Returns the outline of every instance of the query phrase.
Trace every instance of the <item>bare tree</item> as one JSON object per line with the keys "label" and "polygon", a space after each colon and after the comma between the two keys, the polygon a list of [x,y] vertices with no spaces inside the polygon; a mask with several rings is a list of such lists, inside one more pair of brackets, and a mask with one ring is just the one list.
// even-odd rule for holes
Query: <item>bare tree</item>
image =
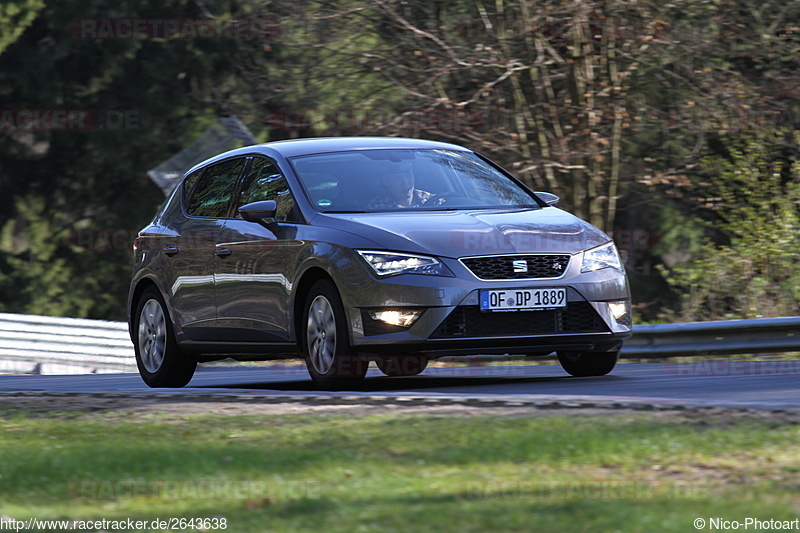
{"label": "bare tree", "polygon": [[[792,38],[780,9],[762,10],[749,0],[733,0],[741,13],[695,0],[667,4],[651,0],[537,0],[475,0],[468,2],[417,0],[379,0],[344,2],[309,0],[297,3],[270,2],[261,8],[266,16],[278,17],[285,31],[267,59],[257,53],[244,71],[262,98],[283,106],[269,114],[274,126],[285,135],[334,134],[378,134],[421,136],[466,144],[500,161],[533,187],[558,193],[576,214],[605,229],[612,230],[624,183],[653,177],[666,182],[686,180],[685,169],[698,160],[705,133],[685,124],[687,113],[702,107],[726,105],[742,79],[732,70],[723,68],[724,54],[734,52],[729,32],[746,17],[754,18],[753,31],[783,32],[770,49]],[[630,146],[648,146],[635,135],[662,129],[688,147],[675,161],[654,159],[626,149]],[[785,88],[791,81],[784,78],[773,81]],[[753,54],[753,47],[739,44],[742,51]]]}
{"label": "bare tree", "polygon": [[[309,24],[329,31],[306,33],[300,47],[317,60],[317,84],[346,77],[354,94],[339,94],[338,105],[350,100],[350,110],[386,110],[381,120],[352,120],[352,133],[412,134],[465,143],[508,165],[533,188],[550,190],[564,196],[568,207],[598,226],[612,229],[623,175],[623,132],[631,126],[629,108],[629,80],[641,66],[634,57],[646,50],[660,30],[658,19],[636,2],[588,1],[565,3],[552,0],[537,3],[536,10],[525,0],[465,3],[430,2],[419,0],[377,0],[357,7],[323,2],[307,4],[304,19]],[[331,121],[319,120],[316,131],[324,131]],[[353,80],[366,80],[364,86],[354,87]],[[338,111],[330,109],[319,117]],[[391,96],[381,103],[380,96]]]}

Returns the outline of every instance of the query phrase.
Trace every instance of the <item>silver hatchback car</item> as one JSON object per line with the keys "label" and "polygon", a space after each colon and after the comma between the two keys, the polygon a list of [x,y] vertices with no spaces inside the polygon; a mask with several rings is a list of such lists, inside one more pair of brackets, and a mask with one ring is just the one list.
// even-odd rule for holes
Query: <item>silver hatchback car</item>
{"label": "silver hatchback car", "polygon": [[565,371],[576,376],[605,375],[615,367],[623,341],[632,333],[630,292],[622,262],[611,239],[597,228],[556,207],[557,196],[533,192],[506,171],[474,151],[452,144],[412,139],[355,137],[280,141],[229,151],[192,167],[149,225],[140,231],[134,245],[135,262],[128,302],[129,328],[141,377],[151,387],[182,387],[190,381],[198,362],[220,359],[261,360],[303,356],[314,383],[326,389],[354,387],[364,378],[370,359],[388,376],[417,375],[431,360],[442,356],[504,353],[544,356],[555,352]]}

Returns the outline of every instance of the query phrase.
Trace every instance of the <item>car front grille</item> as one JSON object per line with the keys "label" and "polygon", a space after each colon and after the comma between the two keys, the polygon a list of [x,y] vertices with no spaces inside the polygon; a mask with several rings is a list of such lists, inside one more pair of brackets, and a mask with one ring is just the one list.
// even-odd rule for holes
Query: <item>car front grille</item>
{"label": "car front grille", "polygon": [[602,333],[610,331],[605,323],[588,302],[570,302],[567,308],[554,310],[503,312],[482,312],[478,306],[457,306],[432,334],[430,339],[451,338],[492,337],[534,335],[592,333]]}
{"label": "car front grille", "polygon": [[464,258],[460,261],[478,278],[484,280],[506,280],[544,278],[556,278],[562,276],[565,272],[571,256],[567,254],[539,255],[529,254],[525,255],[508,255]]}

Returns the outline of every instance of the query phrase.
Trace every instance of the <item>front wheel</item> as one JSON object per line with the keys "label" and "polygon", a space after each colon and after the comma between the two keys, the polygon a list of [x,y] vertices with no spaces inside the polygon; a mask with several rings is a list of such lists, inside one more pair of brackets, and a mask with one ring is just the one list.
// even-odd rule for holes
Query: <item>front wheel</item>
{"label": "front wheel", "polygon": [[157,289],[150,287],[143,292],[137,304],[133,326],[135,354],[138,370],[144,382],[152,388],[170,387],[179,388],[185,386],[191,379],[196,369],[197,361],[181,352],[174,337],[173,328],[163,299]]}
{"label": "front wheel", "polygon": [[362,359],[351,350],[344,307],[335,287],[329,280],[319,280],[312,287],[306,299],[302,324],[306,325],[302,336],[307,368],[312,379],[321,389],[335,390],[357,387],[365,376],[369,362]]}
{"label": "front wheel", "polygon": [[605,375],[612,371],[618,360],[620,351],[614,351],[612,352],[558,352],[557,355],[559,362],[564,370],[573,376],[579,377],[600,376]]}

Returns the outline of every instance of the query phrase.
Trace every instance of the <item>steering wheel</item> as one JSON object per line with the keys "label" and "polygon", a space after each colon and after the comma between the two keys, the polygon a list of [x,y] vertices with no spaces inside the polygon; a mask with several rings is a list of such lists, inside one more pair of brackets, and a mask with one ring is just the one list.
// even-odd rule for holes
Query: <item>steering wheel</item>
{"label": "steering wheel", "polygon": [[444,204],[450,198],[454,198],[463,197],[463,195],[454,191],[447,191],[440,193],[436,194],[430,197],[424,202],[423,206],[439,206]]}

